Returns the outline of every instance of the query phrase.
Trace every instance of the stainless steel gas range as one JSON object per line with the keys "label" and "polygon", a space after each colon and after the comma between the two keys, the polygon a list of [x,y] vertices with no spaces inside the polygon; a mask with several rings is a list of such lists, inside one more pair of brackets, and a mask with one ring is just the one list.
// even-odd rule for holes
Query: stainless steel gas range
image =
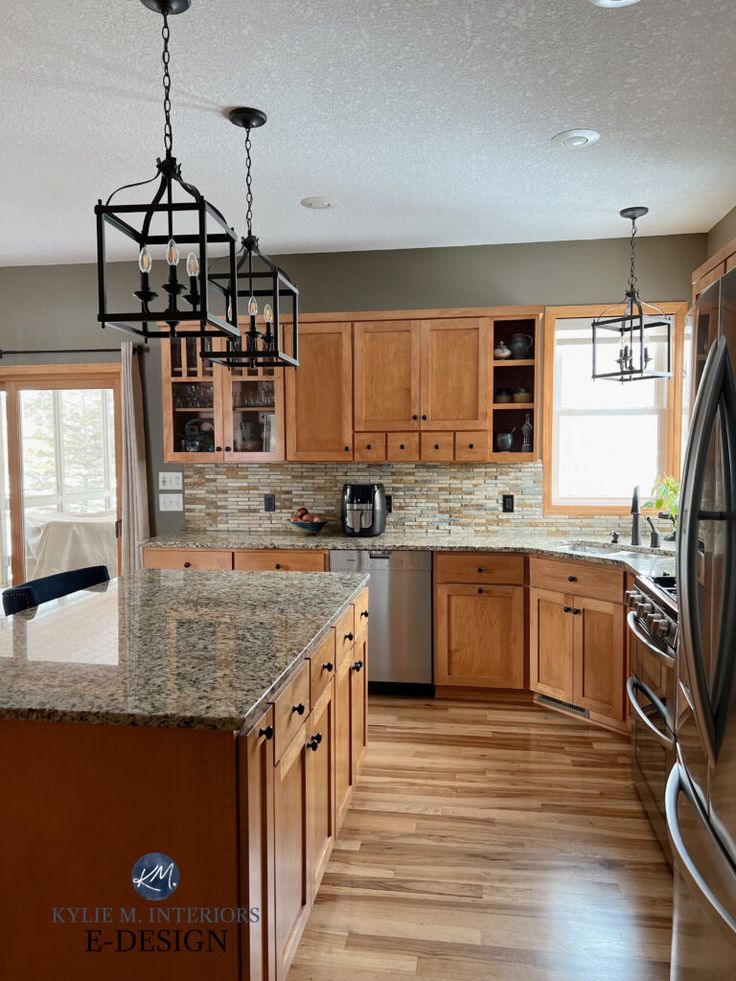
{"label": "stainless steel gas range", "polygon": [[627,691],[632,710],[632,766],[635,786],[668,861],[672,864],[665,812],[665,790],[668,776],[675,761],[675,708],[677,677],[675,653],[677,638],[678,610],[675,578],[670,576],[659,576],[652,578],[638,577],[632,590],[625,595],[629,609],[627,620],[630,636],[630,656],[631,674],[627,683]]}

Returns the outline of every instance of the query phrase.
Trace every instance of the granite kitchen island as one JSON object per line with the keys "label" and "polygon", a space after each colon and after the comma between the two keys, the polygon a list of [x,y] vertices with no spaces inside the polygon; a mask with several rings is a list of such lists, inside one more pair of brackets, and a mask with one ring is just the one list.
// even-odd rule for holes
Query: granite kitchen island
{"label": "granite kitchen island", "polygon": [[[343,814],[362,762],[366,728],[367,579],[360,575],[146,571],[3,620],[0,629],[0,755],[4,805],[0,819],[4,888],[0,916],[0,975],[10,977],[97,979],[200,978],[254,979],[286,974],[334,840],[339,805]],[[134,865],[148,856],[148,868],[134,885]]]}

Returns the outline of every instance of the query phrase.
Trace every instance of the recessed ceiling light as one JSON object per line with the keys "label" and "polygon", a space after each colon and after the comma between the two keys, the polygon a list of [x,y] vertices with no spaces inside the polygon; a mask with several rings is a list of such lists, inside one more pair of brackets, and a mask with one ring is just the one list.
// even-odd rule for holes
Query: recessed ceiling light
{"label": "recessed ceiling light", "polygon": [[318,195],[316,196],[309,196],[302,199],[300,203],[306,208],[314,210],[324,210],[333,208],[336,206],[336,202],[332,199],[325,196]]}
{"label": "recessed ceiling light", "polygon": [[599,7],[612,9],[625,7],[637,4],[641,0],[590,0],[590,2]]}
{"label": "recessed ceiling light", "polygon": [[596,143],[600,140],[600,133],[594,130],[588,129],[571,129],[555,135],[551,140],[554,145],[563,147],[569,149],[578,149],[590,146]]}

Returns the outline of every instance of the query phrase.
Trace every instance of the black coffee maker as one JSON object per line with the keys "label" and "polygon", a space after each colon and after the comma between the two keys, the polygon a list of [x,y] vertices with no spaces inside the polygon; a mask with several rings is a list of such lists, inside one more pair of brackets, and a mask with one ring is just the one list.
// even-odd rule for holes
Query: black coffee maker
{"label": "black coffee maker", "polygon": [[341,512],[342,528],[345,535],[353,537],[372,537],[380,535],[385,531],[387,510],[385,490],[383,484],[346,484],[343,486]]}

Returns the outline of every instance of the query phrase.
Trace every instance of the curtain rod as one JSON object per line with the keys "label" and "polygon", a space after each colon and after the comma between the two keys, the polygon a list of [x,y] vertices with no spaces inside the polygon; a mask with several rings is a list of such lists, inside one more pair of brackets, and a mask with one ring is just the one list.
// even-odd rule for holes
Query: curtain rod
{"label": "curtain rod", "polygon": [[[24,350],[18,349],[12,350],[4,349],[0,349],[0,360],[7,356],[49,355],[52,354],[70,354],[109,353],[120,354],[121,348],[72,348],[70,349],[32,349]],[[142,346],[136,345],[132,348],[134,353],[142,353],[148,349]]]}

